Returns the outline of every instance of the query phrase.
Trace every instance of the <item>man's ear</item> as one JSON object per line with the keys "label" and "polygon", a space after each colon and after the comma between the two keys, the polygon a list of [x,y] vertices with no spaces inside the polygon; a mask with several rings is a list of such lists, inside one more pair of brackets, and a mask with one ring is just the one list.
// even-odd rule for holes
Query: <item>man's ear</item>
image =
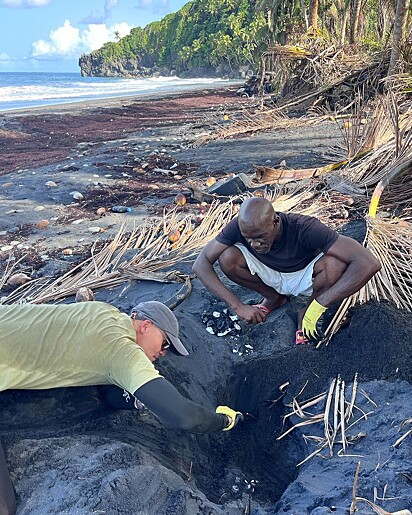
{"label": "man's ear", "polygon": [[145,333],[153,324],[150,320],[146,319],[147,320],[141,320],[140,323],[140,331],[141,333]]}

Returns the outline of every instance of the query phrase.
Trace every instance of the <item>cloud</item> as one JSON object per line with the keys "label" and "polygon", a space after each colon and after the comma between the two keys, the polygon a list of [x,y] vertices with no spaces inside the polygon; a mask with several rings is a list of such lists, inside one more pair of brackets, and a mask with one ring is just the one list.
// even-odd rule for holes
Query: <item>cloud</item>
{"label": "cloud", "polygon": [[140,9],[153,9],[154,12],[162,12],[160,13],[170,12],[171,10],[170,4],[170,0],[137,0],[137,2],[136,7]]}
{"label": "cloud", "polygon": [[104,6],[102,10],[92,10],[90,14],[79,23],[87,24],[99,24],[105,22],[110,16],[113,8],[117,6],[119,0],[105,0]]}
{"label": "cloud", "polygon": [[10,60],[12,60],[10,56],[6,53],[1,53],[0,56],[0,62],[12,61]]}
{"label": "cloud", "polygon": [[84,53],[88,53],[99,48],[106,42],[117,40],[115,35],[118,31],[120,37],[126,36],[133,27],[124,22],[108,27],[104,24],[89,24],[87,29],[81,31],[77,28],[72,26],[70,21],[66,20],[63,26],[51,31],[48,40],[41,39],[32,43],[31,57],[37,59],[76,58]]}
{"label": "cloud", "polygon": [[6,7],[19,8],[19,7],[28,8],[37,7],[41,7],[45,6],[49,4],[51,0],[2,0],[2,5]]}

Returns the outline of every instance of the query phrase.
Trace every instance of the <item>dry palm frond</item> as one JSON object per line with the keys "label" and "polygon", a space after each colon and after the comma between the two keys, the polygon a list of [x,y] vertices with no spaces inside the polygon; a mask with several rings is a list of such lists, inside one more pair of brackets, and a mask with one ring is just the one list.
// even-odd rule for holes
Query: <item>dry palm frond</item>
{"label": "dry palm frond", "polygon": [[325,331],[325,339],[317,345],[328,344],[331,338],[338,330],[349,309],[358,303],[365,303],[372,299],[392,301],[398,308],[412,311],[412,223],[405,220],[383,220],[376,219],[370,220],[367,238],[367,247],[381,263],[382,269],[363,287],[358,292],[342,301],[337,311]]}
{"label": "dry palm frond", "polygon": [[386,510],[382,508],[373,502],[368,500],[368,499],[361,497],[356,497],[356,501],[359,502],[359,501],[364,502],[370,506],[376,514],[381,515],[412,515],[411,511],[407,509],[394,512],[389,512]]}
{"label": "dry palm frond", "polygon": [[353,182],[368,185],[374,185],[386,176],[397,161],[408,161],[412,156],[412,108],[410,100],[405,100],[400,92],[397,96],[392,90],[386,96],[380,99],[373,114],[369,116],[371,120],[368,126],[368,130],[363,138],[361,150],[375,150],[343,170],[342,174]]}
{"label": "dry palm frond", "polygon": [[409,429],[406,433],[399,438],[397,440],[393,445],[392,447],[396,448],[397,447],[410,435],[412,434],[412,429]]}
{"label": "dry palm frond", "polygon": [[[364,432],[356,435],[350,435],[349,432],[354,425],[366,417],[362,417],[353,421],[353,408],[359,409],[355,404],[358,388],[357,375],[355,375],[350,400],[346,400],[346,395],[349,389],[345,388],[345,383],[339,376],[332,381],[330,385],[328,394],[322,393],[313,398],[303,402],[299,402],[298,398],[301,393],[294,397],[289,405],[292,409],[290,412],[284,415],[284,423],[290,416],[295,416],[301,420],[278,436],[277,440],[282,439],[296,429],[308,426],[317,425],[321,425],[323,436],[302,435],[305,441],[316,444],[318,448],[307,456],[299,465],[305,462],[312,457],[319,454],[326,449],[329,449],[329,457],[333,456],[336,445],[341,444],[341,448],[338,452],[339,456],[346,455],[347,448],[355,443],[364,436]],[[323,404],[323,412],[315,414],[306,412],[308,407],[317,406],[318,410],[321,409]]]}
{"label": "dry palm frond", "polygon": [[[128,234],[126,232],[126,226],[122,226],[112,241],[106,243],[100,251],[96,252],[96,247],[92,246],[90,257],[62,276],[54,280],[43,279],[33,284],[24,285],[2,300],[6,304],[22,301],[34,303],[41,303],[64,298],[75,294],[80,287],[87,287],[93,290],[103,287],[111,287],[121,284],[129,279],[133,270],[139,272],[141,278],[145,273],[150,280],[151,273],[169,268],[179,262],[192,257],[229,222],[233,215],[231,201],[223,204],[216,203],[211,206],[207,214],[200,224],[193,229],[189,217],[179,217],[176,209],[164,214],[163,220],[147,220]],[[181,235],[178,241],[172,244],[168,238],[169,230],[179,228]]]}
{"label": "dry palm frond", "polygon": [[13,272],[18,264],[19,263],[23,260],[24,260],[25,256],[23,256],[19,259],[15,261],[12,260],[12,254],[10,254],[5,267],[3,274],[0,279],[0,290],[1,290],[13,273]]}
{"label": "dry palm frond", "polygon": [[274,109],[261,109],[255,112],[249,112],[244,109],[241,111],[232,113],[224,123],[219,120],[215,122],[216,126],[215,130],[201,136],[192,144],[196,148],[208,142],[217,139],[225,139],[267,130],[280,129],[288,129],[315,125],[320,123],[330,116],[317,117],[317,119],[313,118],[286,118],[282,109],[276,108]]}

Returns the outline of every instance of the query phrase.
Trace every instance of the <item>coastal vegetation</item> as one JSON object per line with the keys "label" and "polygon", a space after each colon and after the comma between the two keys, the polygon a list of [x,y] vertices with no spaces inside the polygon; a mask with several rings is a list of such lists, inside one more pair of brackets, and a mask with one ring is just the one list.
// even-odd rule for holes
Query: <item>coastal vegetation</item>
{"label": "coastal vegetation", "polygon": [[[192,0],[176,12],[146,26],[133,28],[129,35],[115,42],[109,42],[90,54],[81,56],[79,60],[82,75],[97,76],[127,76],[142,77],[157,74],[187,76],[198,76],[203,75],[236,77],[245,76],[248,70],[257,71],[262,52],[275,45],[298,45],[306,37],[337,48],[348,44],[362,52],[374,52],[391,46],[394,37],[396,50],[401,48],[399,43],[407,30],[407,19],[411,0],[329,0],[321,2],[317,0]],[[397,59],[395,55],[393,67]]]}

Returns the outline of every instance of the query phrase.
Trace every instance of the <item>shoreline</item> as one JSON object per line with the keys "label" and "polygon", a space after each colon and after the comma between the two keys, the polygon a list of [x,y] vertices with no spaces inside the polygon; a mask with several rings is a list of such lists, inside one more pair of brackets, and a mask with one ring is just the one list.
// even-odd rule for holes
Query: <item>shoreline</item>
{"label": "shoreline", "polygon": [[176,96],[184,96],[191,93],[200,92],[206,92],[212,90],[223,90],[238,87],[243,81],[226,81],[221,86],[215,84],[208,86],[204,84],[193,84],[187,89],[168,91],[162,91],[155,93],[130,94],[130,95],[88,99],[82,100],[75,100],[66,102],[47,105],[42,105],[9,109],[0,109],[0,117],[11,115],[15,116],[31,114],[40,114],[53,112],[60,113],[68,112],[74,109],[82,109],[86,110],[95,108],[116,107],[120,107],[127,103],[129,104],[143,100],[160,100]]}
{"label": "shoreline", "polygon": [[175,126],[186,123],[203,123],[211,111],[221,111],[226,104],[231,104],[240,109],[245,100],[235,96],[235,88],[227,85],[220,88],[201,89],[187,92],[175,92],[161,96],[153,95],[134,97],[125,97],[40,107],[26,110],[10,111],[0,113],[0,177],[17,170],[57,163],[65,159],[69,153],[74,151],[79,143],[102,143],[118,139],[123,139],[135,132],[148,130],[154,126]]}

